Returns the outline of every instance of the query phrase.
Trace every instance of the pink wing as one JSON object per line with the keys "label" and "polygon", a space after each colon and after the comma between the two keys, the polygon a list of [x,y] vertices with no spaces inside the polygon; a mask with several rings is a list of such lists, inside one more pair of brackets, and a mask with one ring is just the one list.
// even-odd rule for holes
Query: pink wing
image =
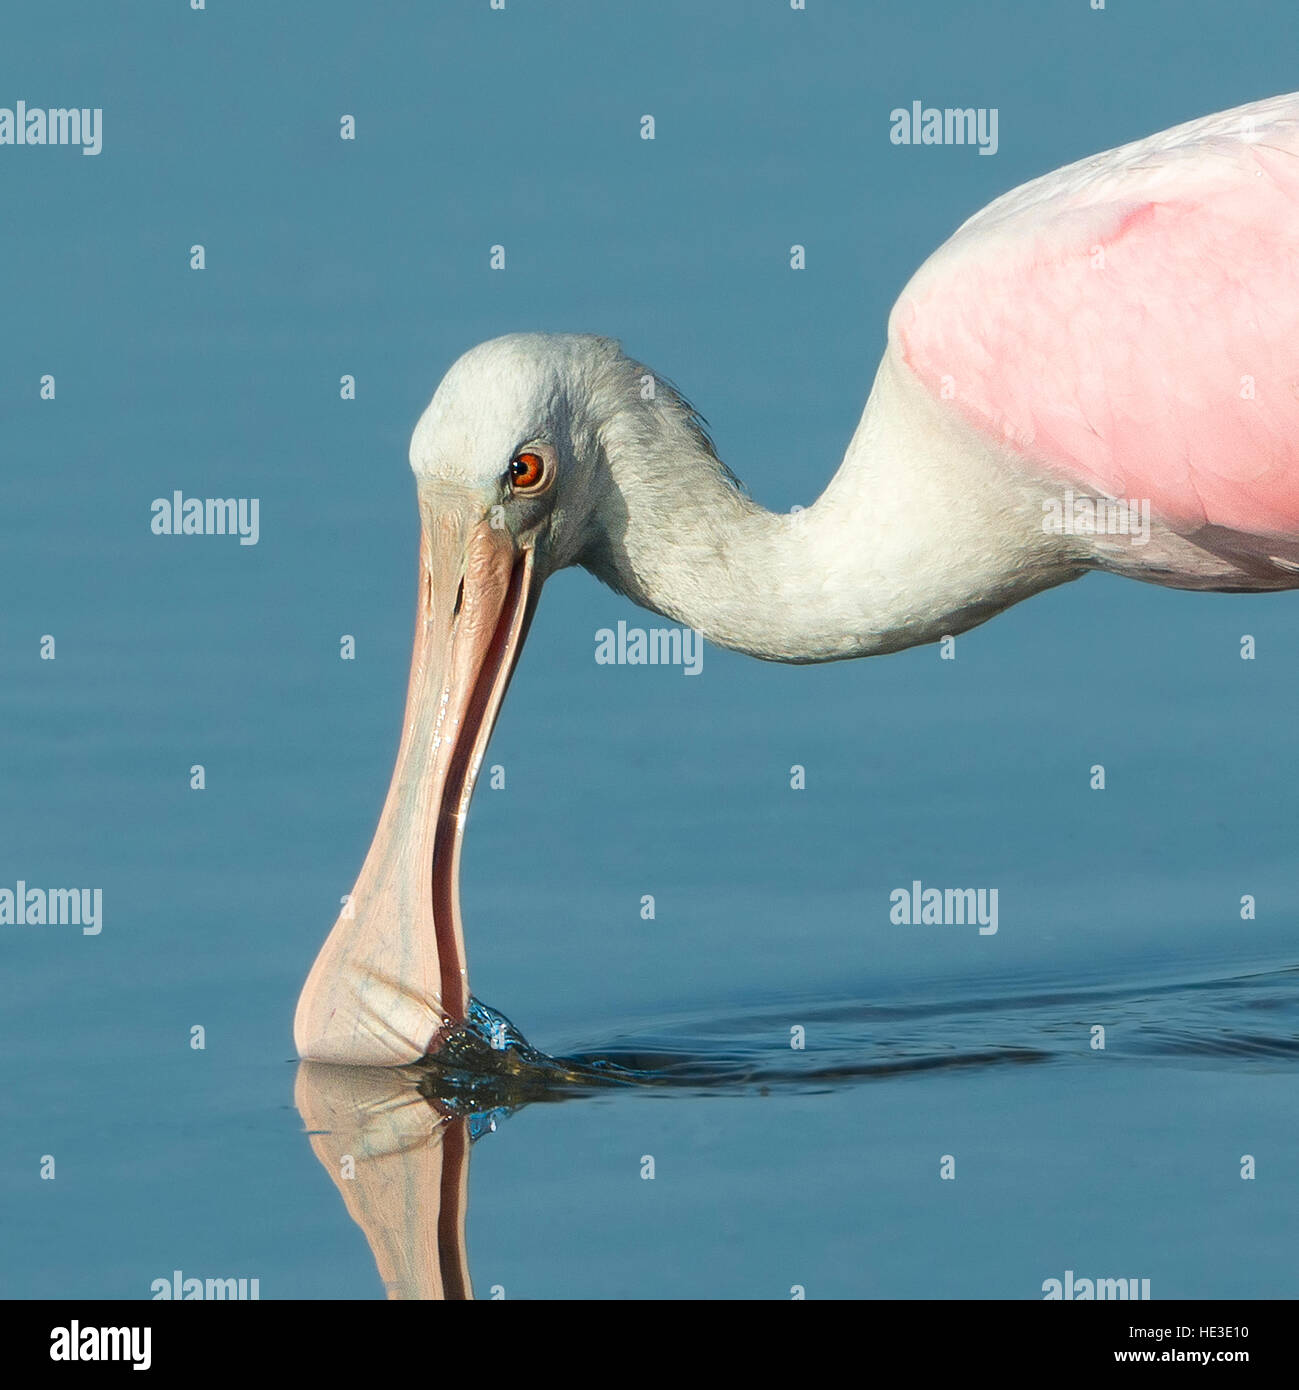
{"label": "pink wing", "polygon": [[1035,465],[1097,495],[1149,499],[1154,515],[1185,536],[1199,533],[1207,547],[1248,556],[1296,555],[1299,538],[1299,93],[1241,107],[1074,164],[1012,191],[972,218],[921,268],[900,297],[890,321],[891,342],[923,383]]}

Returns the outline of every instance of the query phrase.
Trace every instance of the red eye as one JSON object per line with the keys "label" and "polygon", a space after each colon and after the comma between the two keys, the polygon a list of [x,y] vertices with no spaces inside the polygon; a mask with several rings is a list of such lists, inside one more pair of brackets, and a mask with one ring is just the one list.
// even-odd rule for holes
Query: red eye
{"label": "red eye", "polygon": [[535,452],[522,452],[511,461],[509,472],[513,487],[520,491],[537,489],[545,479],[545,464],[543,458]]}

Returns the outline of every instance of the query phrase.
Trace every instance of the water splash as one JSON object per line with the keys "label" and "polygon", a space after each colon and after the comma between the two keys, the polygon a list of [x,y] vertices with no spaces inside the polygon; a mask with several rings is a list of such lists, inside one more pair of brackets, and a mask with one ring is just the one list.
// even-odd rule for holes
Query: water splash
{"label": "water splash", "polygon": [[[967,995],[869,1003],[858,1000],[780,1002],[732,1016],[680,1016],[557,1058],[534,1048],[505,1016],[474,999],[466,1022],[449,1033],[436,1053],[418,1065],[418,1089],[448,1113],[473,1116],[472,1137],[487,1133],[518,1106],[619,1090],[715,1093],[792,1089],[815,1093],[850,1084],[963,1068],[1039,1065],[1144,1063],[1289,1070],[1299,1063],[1299,966],[1288,965],[1232,977],[1065,990],[1013,987]],[[801,1029],[802,1048],[789,1046],[794,1025]],[[1104,1047],[1097,1047],[1096,1027],[1104,1028]]]}
{"label": "water splash", "polygon": [[494,1129],[497,1121],[524,1104],[567,1099],[600,1088],[634,1085],[645,1078],[617,1063],[598,1057],[575,1059],[552,1057],[531,1046],[506,1016],[471,997],[468,1019],[442,1035],[437,1051],[416,1065],[418,1091],[450,1115],[475,1114],[471,1138]]}

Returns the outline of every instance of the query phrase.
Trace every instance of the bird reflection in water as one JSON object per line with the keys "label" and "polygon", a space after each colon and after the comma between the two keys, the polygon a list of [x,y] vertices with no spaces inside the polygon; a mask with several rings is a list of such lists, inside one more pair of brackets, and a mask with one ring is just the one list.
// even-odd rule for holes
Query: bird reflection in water
{"label": "bird reflection in water", "polygon": [[558,1101],[613,1090],[683,1095],[770,1094],[774,1089],[824,1092],[843,1085],[931,1071],[1038,1063],[1052,1059],[1042,1028],[1055,1026],[1059,1000],[1053,995],[1036,1035],[989,1047],[986,1036],[1000,1012],[983,998],[944,1009],[926,1001],[891,1007],[846,999],[798,1009],[819,1036],[815,1050],[794,1052],[788,1044],[788,1001],[716,1019],[681,1018],[661,1030],[606,1042],[596,1052],[556,1059],[532,1047],[506,1018],[471,998],[466,1021],[442,1033],[437,1052],[405,1067],[370,1067],[304,1061],[299,1067],[296,1100],[314,1150],[343,1195],[348,1211],[367,1236],[390,1299],[465,1299],[473,1297],[465,1250],[468,1156],[472,1141],[495,1129],[498,1120],[529,1103]]}
{"label": "bird reflection in water", "polygon": [[551,1058],[531,1047],[504,1017],[471,999],[468,1019],[444,1037],[436,1056],[404,1067],[361,1067],[310,1062],[300,1063],[294,1097],[314,1152],[339,1189],[349,1213],[365,1234],[390,1300],[462,1300],[474,1298],[465,1243],[469,1153],[473,1140],[495,1128],[499,1116],[532,1102],[561,1100],[599,1088],[635,1084],[638,1074],[608,1062]]}
{"label": "bird reflection in water", "polygon": [[[1105,1055],[1111,1067],[1125,1063],[1274,1069],[1293,1064],[1299,1050],[1299,967],[1286,959],[1270,969],[1225,970],[1219,978],[1143,979],[1068,988],[1017,979],[913,982],[905,998],[778,999],[726,1013],[682,1014],[610,1039],[577,1057],[553,1058],[530,1046],[506,1018],[471,999],[466,1021],[444,1032],[437,1054],[403,1067],[366,1067],[308,1062],[300,1064],[296,1099],[313,1147],[366,1236],[391,1299],[472,1298],[465,1248],[468,1155],[471,1143],[524,1104],[619,1092],[627,1097],[822,1094],[857,1084],[897,1085],[930,1073],[1037,1066],[1068,1068],[1093,1065],[1072,1020],[1104,1016],[1113,1029]],[[790,1043],[789,1017],[800,1018],[815,1045],[797,1050]]]}

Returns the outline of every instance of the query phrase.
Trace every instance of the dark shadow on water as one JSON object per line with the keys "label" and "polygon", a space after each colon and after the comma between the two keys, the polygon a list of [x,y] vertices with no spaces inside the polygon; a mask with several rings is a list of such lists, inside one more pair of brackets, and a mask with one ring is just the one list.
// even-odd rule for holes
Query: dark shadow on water
{"label": "dark shadow on water", "polygon": [[295,1096],[312,1148],[368,1242],[387,1296],[396,1299],[462,1299],[474,1297],[465,1238],[471,1142],[496,1128],[499,1119],[528,1104],[615,1095],[707,1096],[831,1091],[853,1083],[892,1082],[944,1071],[1012,1066],[1124,1063],[1290,1071],[1299,1057],[1299,967],[1287,967],[1216,980],[1062,992],[1023,990],[976,996],[869,1004],[856,1001],[771,1006],[731,1017],[683,1018],[564,1057],[551,1057],[530,1046],[507,1019],[475,1000],[468,1020],[445,1036],[436,1055],[410,1067],[374,1068],[300,1064]]}
{"label": "dark shadow on water", "polygon": [[654,1035],[641,1040],[616,1040],[601,1048],[555,1058],[532,1047],[503,1015],[473,999],[470,1019],[445,1037],[437,1053],[411,1068],[421,1094],[456,1114],[509,1110],[528,1103],[561,1101],[608,1090],[719,1092],[787,1088],[821,1092],[852,1081],[928,1070],[1048,1061],[1051,1054],[1024,1047],[989,1048],[909,1056],[854,1056],[841,1043],[828,1055],[785,1047],[789,1060],[770,1042],[771,1026],[762,1027],[763,1039],[744,1038],[744,1027],[721,1046],[691,1031],[685,1036]]}
{"label": "dark shadow on water", "polygon": [[1222,979],[1060,991],[1033,990],[878,1004],[853,1000],[803,1005],[785,1003],[735,1016],[685,1019],[554,1058],[530,1046],[507,1018],[475,1000],[468,1021],[448,1036],[437,1053],[415,1067],[419,1092],[457,1114],[509,1110],[523,1104],[568,1099],[614,1089],[705,1093],[786,1090],[822,1092],[844,1085],[938,1071],[1069,1062],[1133,1060],[1283,1066],[1299,1058],[1299,965]]}

